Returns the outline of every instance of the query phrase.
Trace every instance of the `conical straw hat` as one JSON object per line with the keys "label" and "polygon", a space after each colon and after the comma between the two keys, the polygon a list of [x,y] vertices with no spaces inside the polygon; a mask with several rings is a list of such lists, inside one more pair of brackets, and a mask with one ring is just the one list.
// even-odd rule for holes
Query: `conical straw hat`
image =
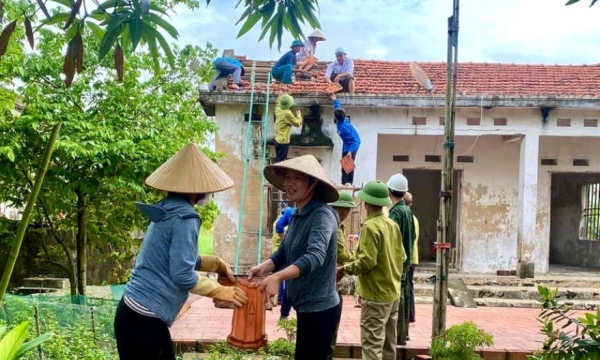
{"label": "conical straw hat", "polygon": [[271,184],[281,190],[284,190],[283,185],[283,180],[286,172],[281,170],[292,170],[303,173],[312,177],[323,183],[325,191],[323,201],[330,203],[336,202],[339,198],[339,193],[335,187],[328,178],[323,168],[316,158],[312,155],[305,155],[271,165],[266,166],[264,170],[264,176]]}
{"label": "conical straw hat", "polygon": [[321,40],[325,41],[326,39],[322,32],[319,30],[315,30],[313,33],[308,36],[308,37],[312,37],[321,39]]}
{"label": "conical straw hat", "polygon": [[210,159],[191,142],[190,142],[152,173],[145,181],[148,186],[160,190],[177,193],[198,194],[219,192],[231,188],[234,184],[233,180]]}

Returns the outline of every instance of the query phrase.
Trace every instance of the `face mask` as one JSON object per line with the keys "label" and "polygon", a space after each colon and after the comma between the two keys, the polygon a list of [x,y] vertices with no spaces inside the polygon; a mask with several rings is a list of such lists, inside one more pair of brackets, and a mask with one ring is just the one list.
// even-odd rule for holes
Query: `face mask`
{"label": "face mask", "polygon": [[209,204],[211,202],[213,195],[213,194],[208,193],[210,194],[202,194],[201,196],[196,203],[197,206],[205,206]]}

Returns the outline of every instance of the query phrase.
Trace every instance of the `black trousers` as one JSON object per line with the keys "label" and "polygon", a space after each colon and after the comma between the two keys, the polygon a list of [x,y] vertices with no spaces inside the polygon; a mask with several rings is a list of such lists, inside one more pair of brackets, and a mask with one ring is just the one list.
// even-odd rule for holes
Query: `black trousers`
{"label": "black trousers", "polygon": [[331,352],[331,347],[334,333],[336,329],[336,325],[340,304],[326,310],[315,312],[297,312],[297,334],[295,355],[294,360],[326,360]]}
{"label": "black trousers", "polygon": [[[345,172],[343,168],[342,169],[342,173],[341,184],[344,185],[348,183],[352,185],[353,185],[354,174],[354,170],[348,174]],[[353,161],[355,161],[357,152],[356,150],[355,152],[351,152],[351,156]],[[346,156],[349,152],[342,152],[342,158]]]}
{"label": "black trousers", "polygon": [[330,354],[329,355],[327,359],[332,360],[335,351],[339,329],[339,326],[341,321],[343,305],[343,297],[341,292],[337,292],[340,299],[340,302],[336,316],[336,326],[332,341]]}
{"label": "black trousers", "polygon": [[416,322],[415,302],[414,283],[414,279],[415,265],[411,265],[409,269],[408,276],[409,285],[410,291],[410,295],[409,302],[410,300],[409,311],[409,322],[412,323]]}
{"label": "black trousers", "polygon": [[161,320],[157,318],[142,315],[134,311],[130,308],[121,300],[117,308],[114,323],[114,327],[118,351],[120,360],[136,360],[140,359],[157,360],[176,360],[168,325]]}
{"label": "black trousers", "polygon": [[276,142],[275,141],[276,158],[275,162],[278,163],[286,160],[288,155],[289,145],[290,144],[280,144]]}

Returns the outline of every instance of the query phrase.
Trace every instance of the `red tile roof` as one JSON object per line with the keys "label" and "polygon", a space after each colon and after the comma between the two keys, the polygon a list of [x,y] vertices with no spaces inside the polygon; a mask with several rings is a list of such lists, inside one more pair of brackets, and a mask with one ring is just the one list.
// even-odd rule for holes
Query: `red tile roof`
{"label": "red tile roof", "polygon": [[[600,65],[532,65],[485,63],[459,63],[457,96],[470,96],[549,97],[577,97],[600,98]],[[410,71],[409,62],[400,62],[365,60],[355,60],[356,94],[381,95],[416,95],[417,85]],[[296,81],[291,90],[292,94],[325,94],[324,63],[319,62],[316,80],[310,81]],[[418,63],[428,76],[435,87],[433,94],[442,96],[445,92],[446,68],[445,63]],[[264,80],[256,84],[257,91],[264,92],[267,85]],[[280,85],[275,83],[270,89],[278,90]],[[426,90],[420,89],[419,94],[426,95]]]}

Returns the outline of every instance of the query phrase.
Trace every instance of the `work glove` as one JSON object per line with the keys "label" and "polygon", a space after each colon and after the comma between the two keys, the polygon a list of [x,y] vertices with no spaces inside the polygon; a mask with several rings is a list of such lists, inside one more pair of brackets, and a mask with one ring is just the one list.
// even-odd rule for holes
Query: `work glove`
{"label": "work glove", "polygon": [[247,303],[248,298],[244,291],[237,287],[229,286],[226,287],[221,285],[206,277],[199,276],[196,284],[190,292],[199,295],[219,300],[233,303],[235,306],[240,307]]}
{"label": "work glove", "polygon": [[216,256],[210,256],[200,256],[201,261],[201,265],[199,270],[205,272],[214,272],[228,277],[231,282],[235,283],[236,280],[232,271],[230,265],[225,262],[220,258]]}

